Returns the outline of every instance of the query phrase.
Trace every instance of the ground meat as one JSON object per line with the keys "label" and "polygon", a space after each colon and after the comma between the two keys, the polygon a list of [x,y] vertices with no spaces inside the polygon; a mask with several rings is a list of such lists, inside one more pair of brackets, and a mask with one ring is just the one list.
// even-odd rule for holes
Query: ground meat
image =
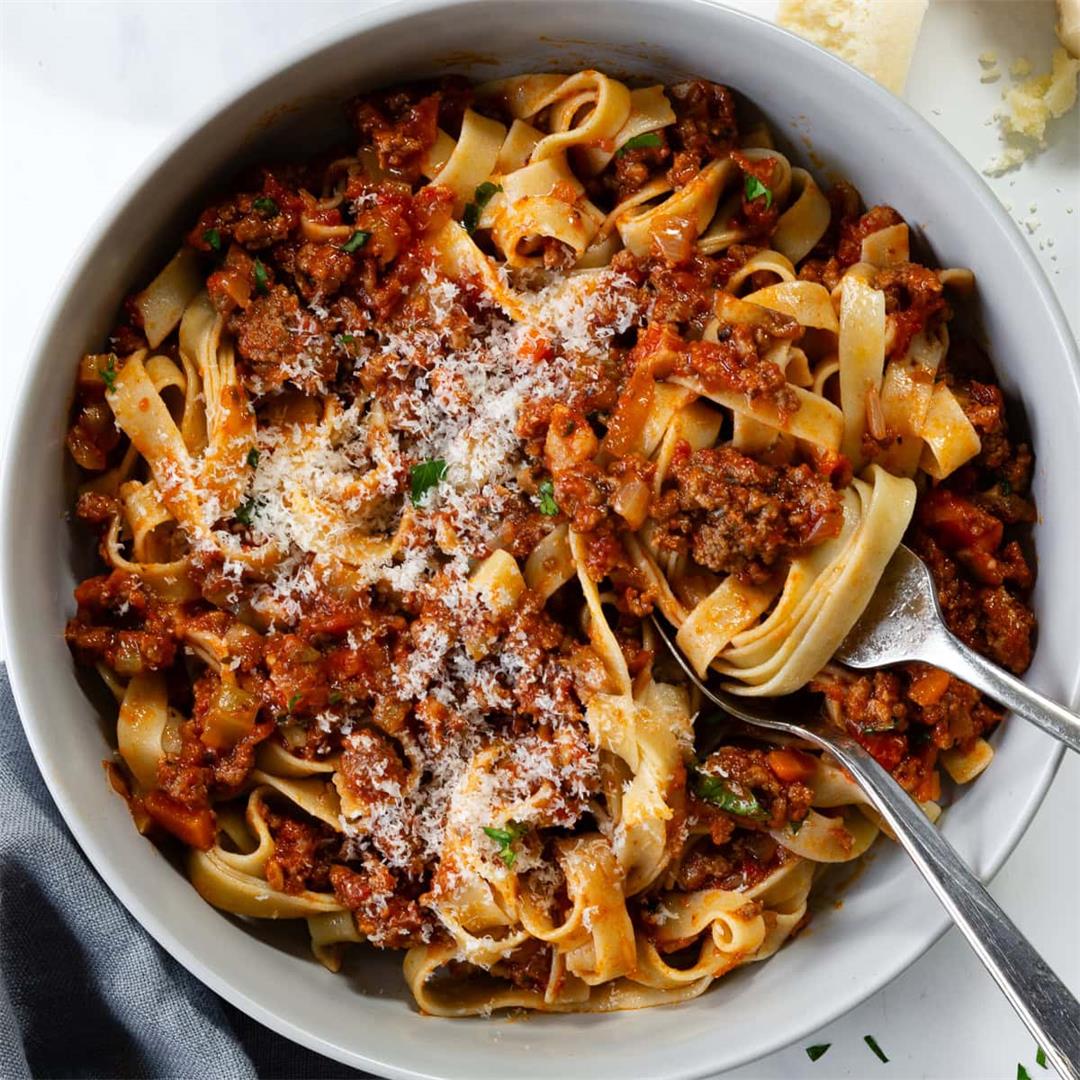
{"label": "ground meat", "polygon": [[378,807],[399,801],[405,792],[409,771],[395,742],[378,729],[364,728],[346,736],[340,764],[339,775],[346,790],[354,802],[362,805],[368,814]]}
{"label": "ground meat", "polygon": [[292,264],[292,274],[301,293],[306,299],[323,302],[338,292],[348,279],[354,268],[354,258],[348,253],[344,252],[339,244],[313,241],[308,241],[298,246]]}
{"label": "ground meat", "polygon": [[677,119],[670,131],[674,157],[668,176],[675,187],[681,187],[688,183],[706,162],[725,155],[736,144],[738,137],[734,99],[727,87],[703,80],[692,80],[671,86],[667,92]]}
{"label": "ground meat", "polygon": [[[813,769],[812,759],[807,759],[805,767],[796,771],[792,780],[781,779],[770,760],[774,752],[732,745],[722,747],[709,755],[701,765],[700,775],[720,779],[727,790],[743,798],[751,796],[761,809],[757,814],[734,814],[740,825],[752,824],[771,829],[781,828],[787,821],[800,821],[806,816],[813,795],[805,783]],[[699,782],[695,790],[698,799],[716,804]]]}
{"label": "ground meat", "polygon": [[[750,237],[763,241],[769,237],[775,229],[781,210],[780,203],[772,198],[771,193],[777,181],[777,167],[773,158],[766,158],[756,161],[737,151],[732,151],[732,160],[738,165],[743,177],[740,186],[743,192],[738,216],[739,222]],[[753,187],[756,193],[752,194],[748,181],[758,181]]]}
{"label": "ground meat", "polygon": [[330,887],[330,868],[341,839],[328,825],[295,815],[272,811],[268,814],[267,823],[274,842],[274,851],[266,865],[266,879],[272,888],[292,894],[306,890],[327,891]]}
{"label": "ground meat", "polygon": [[409,182],[419,179],[424,157],[434,144],[438,130],[440,95],[437,91],[425,93],[421,87],[406,87],[363,95],[350,106],[352,123],[363,143],[372,146],[377,154],[380,168]]}
{"label": "ground meat", "polygon": [[391,871],[371,854],[364,856],[362,868],[358,870],[342,865],[333,865],[329,874],[334,893],[340,903],[352,912],[358,929],[370,943],[380,948],[407,948],[429,941],[434,928],[434,917],[414,899],[399,894],[397,881]]}
{"label": "ground meat", "polygon": [[904,263],[899,265],[879,270],[874,279],[875,287],[884,291],[887,320],[891,325],[893,332],[889,348],[889,356],[901,356],[906,352],[913,337],[925,329],[934,317],[946,309],[942,285],[935,271],[919,264]]}
{"label": "ground meat", "polygon": [[119,512],[120,508],[119,500],[112,496],[100,492],[88,491],[80,494],[76,507],[76,516],[82,521],[95,525],[108,525]]}
{"label": "ground meat", "polygon": [[173,631],[176,615],[175,605],[165,604],[153,598],[137,576],[121,571],[114,571],[110,574],[86,579],[76,589],[77,614],[67,623],[65,639],[83,664],[103,662],[123,677],[166,669],[172,666],[177,651]]}
{"label": "ground meat", "polygon": [[675,366],[680,373],[697,375],[707,389],[732,391],[745,394],[752,400],[761,399],[774,405],[781,423],[798,409],[798,400],[780,368],[774,362],[763,357],[754,329],[746,325],[720,326],[717,342],[692,341],[685,359]]}
{"label": "ground meat", "polygon": [[292,180],[289,169],[261,169],[256,180],[257,186],[255,190],[237,194],[205,210],[187,237],[187,243],[199,251],[211,253],[228,246],[230,239],[249,251],[258,252],[286,239],[298,228],[304,205],[303,200]]}
{"label": "ground meat", "polygon": [[860,216],[847,216],[840,221],[835,253],[841,265],[845,268],[861,260],[861,242],[867,237],[884,228],[904,223],[901,215],[891,207],[880,205],[872,208]]}
{"label": "ground meat", "polygon": [[506,958],[498,962],[491,970],[493,975],[506,979],[519,988],[542,993],[547,987],[552,969],[552,946],[540,940],[534,938],[528,940]]}
{"label": "ground meat", "polygon": [[763,582],[768,579],[778,561],[837,534],[841,523],[840,501],[829,483],[804,465],[774,467],[760,463],[727,446],[678,456],[673,465],[674,488],[653,503],[652,515],[663,525],[656,538],[657,545],[668,550],[689,550],[694,560],[712,571],[734,573],[748,581]]}
{"label": "ground meat", "polygon": [[275,285],[264,296],[256,296],[247,308],[239,311],[229,319],[229,328],[236,336],[240,372],[245,385],[254,393],[263,394],[279,389],[288,381],[307,393],[317,393],[324,384],[333,380],[337,371],[338,357],[331,335],[323,330],[317,318],[305,309],[301,309],[298,298],[283,285]]}
{"label": "ground meat", "polygon": [[940,798],[940,777],[936,766],[939,751],[956,747],[969,748],[975,740],[998,724],[1001,714],[973,688],[931,665],[913,663],[893,669],[857,674],[830,668],[811,683],[811,689],[825,694],[827,723],[852,736],[920,802]]}
{"label": "ground meat", "polygon": [[115,423],[115,418],[109,405],[104,400],[89,400],[79,409],[66,438],[66,444],[75,461],[84,469],[95,472],[104,471],[108,466],[108,455],[119,444],[120,434]]}
{"label": "ground meat", "polygon": [[616,202],[620,202],[634,194],[664,170],[671,158],[671,151],[663,131],[655,133],[660,145],[637,147],[621,151],[613,159],[613,170],[609,168],[605,175],[610,177],[609,183],[615,194]]}
{"label": "ground meat", "polygon": [[256,719],[250,728],[229,744],[211,747],[203,736],[207,734],[207,722],[220,681],[213,671],[205,671],[194,681],[193,692],[194,701],[190,717],[179,726],[180,747],[176,753],[167,754],[158,764],[157,781],[160,788],[179,804],[192,808],[207,805],[212,798],[231,798],[238,794],[248,780],[255,764],[255,753],[259,744],[269,738],[275,729],[274,721],[268,718]]}

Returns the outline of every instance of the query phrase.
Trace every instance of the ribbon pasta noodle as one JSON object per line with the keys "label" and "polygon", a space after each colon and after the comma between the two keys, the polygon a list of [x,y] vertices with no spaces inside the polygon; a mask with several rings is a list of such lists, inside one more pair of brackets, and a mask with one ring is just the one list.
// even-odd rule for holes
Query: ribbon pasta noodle
{"label": "ribbon pasta noodle", "polygon": [[527,74],[472,87],[457,77],[362,95],[348,106],[357,149],[304,165],[266,168],[203,211],[175,257],[124,308],[106,350],[82,358],[67,446],[83,473],[76,515],[98,535],[103,572],[80,583],[66,636],[78,661],[96,666],[118,703],[112,783],[127,799],[140,832],[184,846],[190,882],[211,905],[244,918],[286,919],[306,927],[316,959],[335,972],[364,946],[402,950],[404,978],[420,1010],[454,1017],[506,1008],[603,1012],[687,1001],[736,968],[770,958],[806,924],[811,890],[831,865],[859,859],[885,830],[862,793],[829,757],[786,740],[768,741],[717,726],[660,648],[647,614],[662,611],[694,669],[742,695],[817,694],[823,723],[854,734],[935,818],[942,810],[941,772],[964,785],[990,765],[996,711],[956,679],[923,664],[857,676],[831,660],[901,540],[917,545],[938,578],[946,613],[981,650],[1020,671],[1030,654],[1029,571],[1013,531],[1035,513],[1026,495],[1031,453],[1008,437],[998,388],[967,373],[948,304],[974,289],[971,273],[915,262],[908,228],[890,207],[864,209],[846,184],[828,190],[778,150],[764,120],[742,118],[730,90],[702,80],[638,86],[589,70]]}

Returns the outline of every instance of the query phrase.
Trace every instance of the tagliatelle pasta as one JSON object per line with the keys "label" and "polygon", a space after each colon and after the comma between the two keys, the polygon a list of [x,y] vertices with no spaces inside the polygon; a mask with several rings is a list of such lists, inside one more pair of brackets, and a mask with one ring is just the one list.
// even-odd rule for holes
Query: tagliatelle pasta
{"label": "tagliatelle pasta", "polygon": [[968,687],[926,664],[856,676],[831,660],[903,538],[929,561],[953,629],[993,658],[1021,671],[1030,655],[1029,569],[1014,530],[1029,519],[1030,451],[1009,439],[998,389],[979,375],[979,358],[950,331],[947,288],[970,292],[972,275],[913,262],[907,225],[887,206],[864,209],[846,184],[828,190],[780,152],[760,119],[741,125],[732,93],[704,80],[636,87],[593,70],[520,76],[472,87],[456,78],[363,95],[348,106],[358,146],[307,164],[263,167],[202,213],[176,257],[124,308],[107,351],[81,361],[68,447],[85,474],[76,514],[98,533],[105,572],[80,584],[66,635],[78,660],[95,665],[118,702],[115,783],[144,833],[181,842],[193,887],[224,912],[304,923],[317,961],[336,971],[355,944],[404,950],[404,977],[422,1011],[456,1017],[505,1008],[606,1012],[688,1000],[733,969],[769,958],[804,925],[813,884],[829,865],[859,859],[883,828],[861,792],[826,755],[724,728],[662,651],[647,615],[659,609],[695,670],[744,695],[819,694],[822,721],[857,737],[935,818],[942,806],[940,771],[965,784],[988,767],[997,712]]}

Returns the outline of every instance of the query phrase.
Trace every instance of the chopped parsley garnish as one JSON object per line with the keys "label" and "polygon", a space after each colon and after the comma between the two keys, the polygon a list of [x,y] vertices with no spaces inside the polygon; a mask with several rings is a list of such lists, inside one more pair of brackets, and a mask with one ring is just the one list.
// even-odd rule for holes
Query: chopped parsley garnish
{"label": "chopped parsley garnish", "polygon": [[269,197],[262,196],[254,199],[252,205],[255,210],[268,217],[276,216],[279,212],[279,208],[275,200]]}
{"label": "chopped parsley garnish", "polygon": [[773,198],[772,191],[756,177],[752,175],[746,175],[744,189],[746,198],[751,201],[763,196],[766,198],[765,206],[766,210],[771,207]]}
{"label": "chopped parsley garnish", "polygon": [[1044,1050],[1041,1046],[1037,1047],[1036,1060],[1037,1065],[1044,1069],[1048,1069],[1047,1061],[1047,1057]]}
{"label": "chopped parsley garnish", "polygon": [[752,793],[742,794],[735,791],[721,778],[698,771],[695,776],[694,789],[696,795],[730,813],[740,816],[754,818],[763,818],[765,814],[761,806]]}
{"label": "chopped parsley garnish", "polygon": [[220,252],[222,248],[222,240],[219,230],[214,227],[205,231],[202,235],[203,240],[214,252]]}
{"label": "chopped parsley garnish", "polygon": [[864,1042],[879,1059],[883,1063],[888,1063],[889,1059],[882,1050],[876,1040],[872,1035],[864,1035]]}
{"label": "chopped parsley garnish", "polygon": [[662,145],[662,141],[660,135],[654,132],[646,132],[633,137],[622,144],[616,152],[616,156],[620,157],[628,151],[640,148],[653,147],[658,147]]}
{"label": "chopped parsley garnish", "polygon": [[483,830],[488,837],[499,844],[499,855],[507,867],[512,867],[516,858],[516,854],[512,849],[512,844],[528,831],[528,827],[509,820],[504,828],[489,827],[485,826]]}
{"label": "chopped parsley garnish", "polygon": [[474,190],[474,201],[467,204],[464,209],[462,223],[468,233],[473,233],[478,226],[480,217],[483,210],[495,194],[503,190],[501,186],[486,180]]}
{"label": "chopped parsley garnish", "polygon": [[817,1044],[805,1048],[806,1053],[811,1061],[816,1061],[822,1057],[830,1048],[832,1044]]}
{"label": "chopped parsley garnish", "polygon": [[265,294],[268,290],[268,274],[265,266],[260,259],[255,259],[253,267],[255,287],[256,293]]}
{"label": "chopped parsley garnish", "polygon": [[301,700],[303,695],[302,692],[295,692],[289,699],[287,708],[290,715]]}
{"label": "chopped parsley garnish", "polygon": [[352,344],[355,340],[355,336],[349,333],[344,333],[337,335],[336,339],[339,344],[343,345]]}
{"label": "chopped parsley garnish", "polygon": [[801,819],[799,820],[790,822],[791,833],[797,835],[804,823],[805,819]]}
{"label": "chopped parsley garnish", "polygon": [[1016,1080],[1031,1080],[1030,1076],[1023,1064],[1018,1063],[1017,1068],[1017,1076]]}
{"label": "chopped parsley garnish", "polygon": [[430,488],[437,485],[445,475],[447,468],[446,462],[442,459],[433,459],[414,465],[410,470],[411,498],[413,504],[418,505]]}
{"label": "chopped parsley garnish", "polygon": [[999,483],[999,487],[1001,494],[1007,496],[1012,493],[1012,486],[1009,480],[1003,477]]}
{"label": "chopped parsley garnish", "polygon": [[114,353],[110,353],[107,362],[104,367],[99,367],[98,371],[108,391],[115,390],[116,370],[116,357]]}
{"label": "chopped parsley garnish", "polygon": [[340,246],[340,250],[346,253],[352,254],[364,247],[370,237],[370,232],[363,230],[355,230],[350,237],[344,244]]}
{"label": "chopped parsley garnish", "polygon": [[234,512],[234,518],[243,525],[250,527],[252,523],[252,515],[256,506],[256,502],[253,497],[240,504]]}
{"label": "chopped parsley garnish", "polygon": [[539,506],[541,514],[548,516],[556,516],[559,512],[559,508],[554,496],[554,486],[552,479],[547,479],[538,486]]}
{"label": "chopped parsley garnish", "polygon": [[247,464],[253,468],[257,468],[260,457],[259,450],[253,447],[249,451],[246,458]]}
{"label": "chopped parsley garnish", "polygon": [[342,692],[337,690],[332,690],[328,696],[328,704],[333,705],[339,704],[344,700],[344,696]]}

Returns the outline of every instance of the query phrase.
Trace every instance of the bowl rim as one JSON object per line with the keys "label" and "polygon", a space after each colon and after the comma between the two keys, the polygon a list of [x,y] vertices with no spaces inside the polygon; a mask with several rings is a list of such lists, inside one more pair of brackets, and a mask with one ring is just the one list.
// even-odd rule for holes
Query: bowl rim
{"label": "bowl rim", "polygon": [[[414,16],[441,10],[458,11],[485,6],[491,0],[390,0],[304,37],[238,84],[215,95],[155,147],[106,205],[82,241],[50,297],[19,376],[3,458],[0,509],[14,508],[18,453],[33,437],[28,402],[47,362],[43,347],[56,329],[65,298],[90,268],[90,256],[110,233],[125,206],[230,107],[261,91],[285,72],[348,39]],[[94,826],[83,818],[63,776],[63,765],[32,719],[31,652],[16,632],[8,604],[0,603],[0,624],[6,644],[5,661],[20,721],[37,765],[52,798],[87,860],[142,928],[193,976],[250,1017],[306,1048],[353,1067],[369,1069],[395,1080],[438,1080],[438,1076],[367,1055],[314,1034],[249,995],[174,935],[166,915],[145,905],[119,865],[101,851]],[[1048,308],[1051,329],[1067,362],[1068,384],[1073,398],[1080,404],[1080,356],[1057,294],[1017,226],[972,165],[932,125],[906,103],[837,56],[760,17],[725,5],[722,0],[621,0],[625,6],[667,7],[675,18],[690,8],[709,9],[715,17],[753,25],[753,32],[780,41],[811,58],[812,65],[831,67],[834,77],[874,100],[878,109],[917,129],[955,167],[980,215],[995,219],[1020,269],[1030,278]],[[894,960],[854,987],[837,989],[826,1012],[773,1038],[765,1049],[754,1048],[729,1068],[786,1047],[843,1015],[888,985],[927,952],[952,924],[945,910],[938,909],[921,942],[899,951]],[[1047,746],[1046,756],[1007,832],[996,834],[992,857],[984,861],[983,881],[991,881],[1017,845],[1042,802],[1064,755],[1064,745]],[[19,516],[9,509],[0,526],[0,600],[12,594],[12,582],[18,571],[12,558]],[[669,1080],[698,1080],[715,1073],[708,1065],[672,1063],[665,1075]],[[1080,671],[1066,696],[1075,707],[1080,697]],[[578,0],[547,0],[553,7],[574,4]]]}

